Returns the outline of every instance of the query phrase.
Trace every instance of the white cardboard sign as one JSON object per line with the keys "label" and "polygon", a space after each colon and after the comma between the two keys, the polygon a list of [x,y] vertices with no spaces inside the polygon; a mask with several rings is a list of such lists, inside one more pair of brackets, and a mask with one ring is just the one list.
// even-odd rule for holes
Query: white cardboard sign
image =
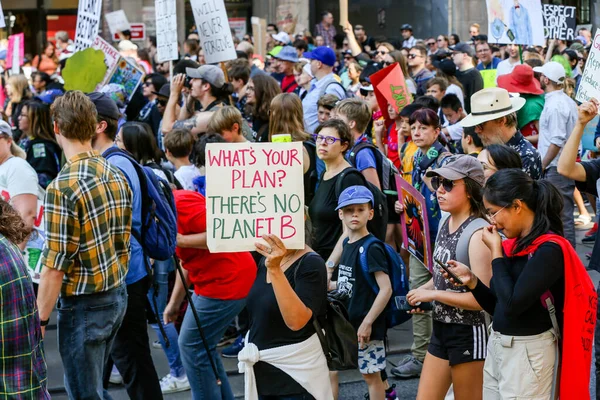
{"label": "white cardboard sign", "polygon": [[105,14],[105,18],[110,31],[111,35],[115,35],[118,31],[122,32],[126,30],[130,30],[131,28],[130,24],[124,11],[122,10],[118,10]]}
{"label": "white cardboard sign", "polygon": [[177,36],[177,27],[176,4],[175,0],[156,0],[155,6],[156,18],[157,59],[160,63],[171,60],[177,60],[179,56],[177,48],[178,47]]}
{"label": "white cardboard sign", "polygon": [[196,24],[207,64],[211,64],[236,59],[237,55],[233,41],[224,2],[223,0],[190,0]]}
{"label": "white cardboard sign", "polygon": [[76,30],[75,39],[75,51],[83,50],[87,48],[91,47],[98,33],[100,23],[102,4],[102,0],[80,0],[78,9]]}
{"label": "white cardboard sign", "polygon": [[600,100],[600,29],[597,29],[590,50],[576,96],[576,100],[583,103],[589,101],[591,97]]}
{"label": "white cardboard sign", "polygon": [[206,146],[206,198],[207,220],[207,245],[211,252],[234,252],[255,250],[255,242],[262,242],[262,235],[273,234],[281,238],[288,249],[303,249],[305,243],[304,220],[303,155],[302,142],[274,143],[248,143],[211,143]]}

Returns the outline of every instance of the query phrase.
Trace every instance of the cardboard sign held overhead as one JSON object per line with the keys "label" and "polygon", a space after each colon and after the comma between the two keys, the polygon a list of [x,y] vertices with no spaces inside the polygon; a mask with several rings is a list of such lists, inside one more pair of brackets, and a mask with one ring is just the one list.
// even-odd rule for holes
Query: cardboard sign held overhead
{"label": "cardboard sign held overhead", "polygon": [[105,14],[105,18],[112,36],[118,32],[122,32],[126,30],[130,30],[131,27],[124,11],[122,10],[118,10]]}
{"label": "cardboard sign held overhead", "polygon": [[91,47],[98,33],[100,23],[102,4],[102,0],[80,0],[78,9],[76,31],[74,43],[76,51],[82,50]]}
{"label": "cardboard sign held overhead", "polygon": [[303,249],[305,244],[304,220],[303,147],[301,142],[285,143],[215,143],[206,145],[206,182],[207,244],[210,252],[234,252],[255,250],[255,242],[262,242],[262,235],[273,234],[281,238],[287,249]]}
{"label": "cardboard sign held overhead", "polygon": [[22,66],[24,62],[24,33],[20,33],[13,35],[9,36],[9,40],[8,44],[7,55],[5,65],[6,69],[12,69],[12,74],[18,74],[20,71],[20,66]]}
{"label": "cardboard sign held overhead", "polygon": [[157,0],[155,5],[156,19],[157,57],[158,62],[163,62],[172,60],[176,60],[179,58],[177,36],[177,25],[176,4],[175,0]]}
{"label": "cardboard sign held overhead", "polygon": [[190,0],[198,32],[207,64],[211,64],[236,59],[237,56],[223,0]]}
{"label": "cardboard sign held overhead", "polygon": [[266,58],[266,24],[267,26],[266,20],[258,17],[251,17],[252,32],[254,43],[255,54],[259,54],[265,61]]}
{"label": "cardboard sign held overhead", "polygon": [[339,24],[340,25],[345,28],[346,25],[348,21],[348,0],[339,0],[340,13],[340,17]]}
{"label": "cardboard sign held overhead", "polygon": [[584,69],[577,93],[576,100],[583,103],[589,101],[591,97],[600,100],[600,29],[597,29],[591,47]]}
{"label": "cardboard sign held overhead", "polygon": [[576,36],[576,7],[560,5],[544,4],[543,6],[544,28],[545,38],[565,40],[573,40]]}
{"label": "cardboard sign held overhead", "polygon": [[529,45],[541,46],[545,46],[541,0],[516,0],[512,1],[502,0],[486,0],[488,15],[488,38],[490,43]]}

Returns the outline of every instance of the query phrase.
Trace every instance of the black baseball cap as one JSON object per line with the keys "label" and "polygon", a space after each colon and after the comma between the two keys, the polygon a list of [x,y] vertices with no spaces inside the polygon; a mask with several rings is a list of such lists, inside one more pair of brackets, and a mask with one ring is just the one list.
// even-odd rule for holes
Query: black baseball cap
{"label": "black baseball cap", "polygon": [[89,99],[93,102],[96,107],[98,115],[116,120],[118,120],[121,115],[118,108],[116,103],[110,96],[105,93],[93,92],[88,95]]}

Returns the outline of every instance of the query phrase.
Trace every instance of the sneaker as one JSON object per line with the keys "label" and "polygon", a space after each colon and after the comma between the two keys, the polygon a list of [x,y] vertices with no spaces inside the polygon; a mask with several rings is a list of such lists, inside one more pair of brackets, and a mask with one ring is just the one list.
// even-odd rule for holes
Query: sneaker
{"label": "sneaker", "polygon": [[163,378],[161,379],[160,384],[162,393],[165,394],[180,392],[190,390],[190,385],[187,376],[184,376],[180,378],[174,377],[170,374],[168,374]]}
{"label": "sneaker", "polygon": [[161,349],[162,347],[161,342],[160,344],[159,340],[155,340],[154,342],[153,340],[152,347],[156,349]]}
{"label": "sneaker", "polygon": [[237,358],[239,352],[243,349],[245,344],[245,340],[244,336],[240,335],[236,338],[235,342],[228,347],[224,349],[223,349],[221,353],[224,358]]}
{"label": "sneaker", "polygon": [[593,227],[585,233],[585,237],[589,237],[590,236],[595,235],[598,230],[598,222],[594,223]]}
{"label": "sneaker", "polygon": [[117,385],[119,385],[123,383],[123,381],[122,377],[119,372],[117,368],[113,364],[113,368],[112,368],[109,380],[110,383]]}
{"label": "sneaker", "polygon": [[589,236],[586,236],[582,239],[582,243],[590,243],[595,242],[597,234],[598,233],[594,233]]}
{"label": "sneaker", "polygon": [[397,367],[391,369],[391,374],[396,377],[406,379],[410,378],[419,377],[421,373],[423,367],[423,363],[412,356],[411,356],[409,360],[402,364]]}

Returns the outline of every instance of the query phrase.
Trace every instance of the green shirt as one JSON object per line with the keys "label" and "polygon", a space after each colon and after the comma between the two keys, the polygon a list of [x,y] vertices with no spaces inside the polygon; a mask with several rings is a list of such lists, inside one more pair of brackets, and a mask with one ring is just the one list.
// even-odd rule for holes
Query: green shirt
{"label": "green shirt", "polygon": [[541,114],[544,107],[545,100],[543,94],[539,95],[521,94],[521,97],[525,99],[526,101],[525,105],[517,112],[517,118],[518,128],[521,129],[530,122],[539,120]]}

